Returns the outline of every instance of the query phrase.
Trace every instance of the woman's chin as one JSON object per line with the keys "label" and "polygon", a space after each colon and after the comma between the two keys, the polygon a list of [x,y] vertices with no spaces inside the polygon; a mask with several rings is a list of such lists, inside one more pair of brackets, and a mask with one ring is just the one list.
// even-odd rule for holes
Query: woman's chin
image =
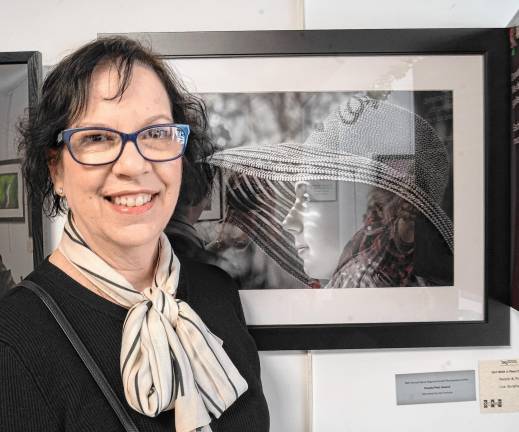
{"label": "woman's chin", "polygon": [[307,275],[311,278],[321,280],[326,280],[330,279],[333,271],[323,271],[323,268],[319,268],[317,267],[304,265],[304,270]]}
{"label": "woman's chin", "polygon": [[135,227],[130,227],[122,228],[112,233],[107,234],[108,239],[109,239],[120,248],[137,248],[151,244],[155,245],[159,238],[162,231],[155,228],[140,226]]}

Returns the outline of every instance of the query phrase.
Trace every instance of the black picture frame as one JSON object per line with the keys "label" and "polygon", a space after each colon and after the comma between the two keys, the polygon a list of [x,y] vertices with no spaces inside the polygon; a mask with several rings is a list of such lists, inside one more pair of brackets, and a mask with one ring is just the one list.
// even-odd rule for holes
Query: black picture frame
{"label": "black picture frame", "polygon": [[485,319],[480,321],[360,324],[276,325],[249,326],[259,350],[301,350],[474,346],[504,346],[510,344],[510,319],[509,315],[510,279],[510,160],[509,54],[506,29],[409,29],[405,30],[342,30],[152,33],[132,33],[128,35],[149,45],[165,59],[206,58],[318,56],[413,55],[457,55],[474,54],[482,56],[484,67],[484,217],[484,255]]}
{"label": "black picture frame", "polygon": [[[28,104],[26,111],[29,116],[33,114],[31,108],[37,104],[40,95],[42,79],[42,60],[41,53],[36,51],[22,51],[18,52],[0,52],[0,68],[4,65],[13,65],[18,64],[25,65],[27,69],[28,85]],[[44,259],[43,250],[42,206],[42,202],[35,202],[35,200],[27,197],[25,187],[24,190],[24,198],[27,202],[28,236],[32,240],[33,258],[33,263],[34,267],[38,266]]]}

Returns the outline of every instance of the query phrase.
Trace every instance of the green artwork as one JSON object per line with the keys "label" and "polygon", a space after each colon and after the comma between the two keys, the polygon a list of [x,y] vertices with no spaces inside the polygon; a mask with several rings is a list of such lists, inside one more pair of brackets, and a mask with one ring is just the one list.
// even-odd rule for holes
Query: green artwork
{"label": "green artwork", "polygon": [[0,174],[0,209],[15,209],[19,208],[18,195],[18,176],[16,172],[14,173],[8,173]]}

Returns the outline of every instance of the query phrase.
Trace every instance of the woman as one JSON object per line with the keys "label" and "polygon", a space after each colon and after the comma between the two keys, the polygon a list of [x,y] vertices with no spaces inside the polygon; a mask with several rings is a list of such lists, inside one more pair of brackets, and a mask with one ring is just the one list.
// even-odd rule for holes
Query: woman
{"label": "woman", "polygon": [[[50,203],[47,211],[54,215],[68,207],[67,221],[59,247],[27,278],[47,291],[62,309],[140,431],[268,431],[268,413],[261,386],[257,350],[247,330],[237,292],[228,275],[213,267],[177,259],[163,231],[179,200],[192,203],[192,197],[178,198],[191,191],[200,196],[207,192],[208,175],[193,162],[206,154],[205,114],[201,104],[184,90],[162,62],[134,41],[119,37],[98,40],[81,48],[58,64],[45,81],[39,105],[23,133],[24,171],[31,194]],[[108,431],[124,429],[69,342],[41,301],[26,288],[17,288],[1,299],[0,311],[0,431]]]}

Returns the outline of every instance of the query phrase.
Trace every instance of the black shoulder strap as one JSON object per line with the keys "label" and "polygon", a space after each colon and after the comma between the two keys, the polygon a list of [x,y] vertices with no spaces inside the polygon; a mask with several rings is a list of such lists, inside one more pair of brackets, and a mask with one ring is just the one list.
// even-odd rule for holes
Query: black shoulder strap
{"label": "black shoulder strap", "polygon": [[23,286],[29,289],[39,297],[52,314],[75,349],[92,376],[102,391],[107,400],[110,404],[126,431],[131,432],[140,432],[134,423],[97,364],[53,298],[37,284],[28,280],[23,280],[17,286]]}

